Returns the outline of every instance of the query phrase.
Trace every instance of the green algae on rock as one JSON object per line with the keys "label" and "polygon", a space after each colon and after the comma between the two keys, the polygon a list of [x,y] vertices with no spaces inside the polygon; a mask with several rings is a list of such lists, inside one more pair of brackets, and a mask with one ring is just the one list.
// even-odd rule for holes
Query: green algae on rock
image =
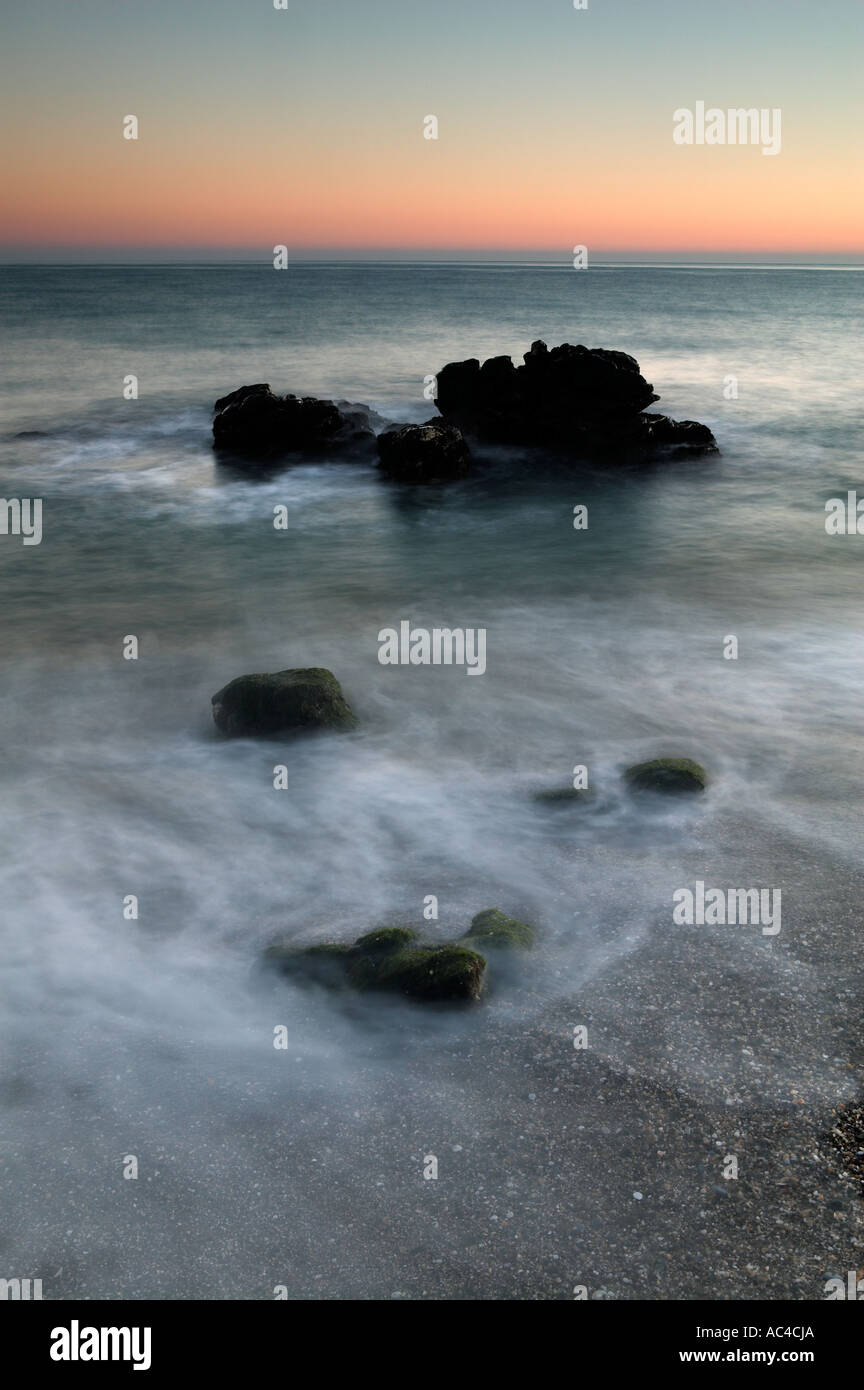
{"label": "green algae on rock", "polygon": [[632,790],[666,793],[698,793],[705,790],[708,780],[705,770],[692,759],[676,757],[661,757],[632,766],[625,771],[624,776]]}
{"label": "green algae on rock", "polygon": [[512,918],[497,909],[486,909],[477,914],[473,919],[469,928],[462,938],[462,942],[470,942],[479,950],[490,948],[516,949],[523,950],[533,947],[535,937],[534,929],[528,924]]}
{"label": "green algae on rock", "polygon": [[272,945],[263,954],[263,964],[298,983],[317,984],[338,989],[350,988],[359,992],[385,992],[422,1002],[460,1002],[481,1000],[486,988],[487,961],[502,952],[498,964],[504,970],[503,954],[527,950],[534,944],[535,930],[528,924],[510,917],[497,909],[487,909],[475,915],[466,933],[458,941],[437,945],[423,942],[415,930],[405,927],[379,927],[364,934],[352,944],[321,944],[299,947],[289,943]]}
{"label": "green algae on rock", "polygon": [[418,933],[411,928],[391,927],[385,927],[372,930],[358,938],[354,945],[356,949],[366,954],[382,954],[406,948],[419,940]]}
{"label": "green algae on rock", "polygon": [[485,984],[486,962],[478,952],[461,945],[421,946],[388,952],[382,955],[362,955],[349,969],[349,981],[359,990],[377,990],[400,994],[413,1000],[426,1002],[475,1001],[481,998]]}
{"label": "green algae on rock", "polygon": [[417,1001],[442,1002],[477,1001],[482,995],[485,983],[486,962],[478,952],[463,944],[423,945],[414,931],[406,928],[380,928],[365,934],[352,945],[324,943],[302,947],[285,944],[272,945],[263,954],[263,965],[298,983],[322,985],[329,988],[396,993]]}
{"label": "green algae on rock", "polygon": [[217,729],[230,736],[262,736],[320,730],[346,731],[356,727],[356,719],[335,676],[326,668],[296,668],[268,674],[251,674],[235,678],[212,697],[212,710]]}

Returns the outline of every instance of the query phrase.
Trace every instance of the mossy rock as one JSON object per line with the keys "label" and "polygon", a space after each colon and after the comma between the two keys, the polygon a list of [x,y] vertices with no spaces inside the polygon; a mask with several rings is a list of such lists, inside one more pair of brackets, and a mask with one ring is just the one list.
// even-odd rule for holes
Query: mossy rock
{"label": "mossy rock", "polygon": [[454,1002],[479,1000],[484,992],[486,963],[479,953],[459,944],[403,949],[379,955],[363,955],[349,968],[349,980],[357,989],[391,992],[420,1002]]}
{"label": "mossy rock", "polygon": [[355,949],[365,954],[382,954],[406,948],[418,941],[418,933],[409,928],[390,927],[376,929],[369,932],[357,939],[355,943]]}
{"label": "mossy rock", "polygon": [[334,674],[325,668],[296,668],[268,674],[249,674],[234,679],[212,697],[212,713],[218,729],[229,736],[271,736],[276,734],[320,730],[344,731],[355,728],[357,721]]}
{"label": "mossy rock", "polygon": [[624,774],[625,779],[632,790],[657,792],[666,794],[699,793],[705,790],[708,780],[705,770],[697,763],[689,758],[663,757],[641,763],[627,769]]}
{"label": "mossy rock", "polygon": [[263,963],[283,976],[303,984],[316,984],[336,989],[349,987],[362,992],[377,991],[396,993],[420,1002],[454,1002],[479,1000],[485,987],[486,962],[478,952],[463,944],[428,946],[419,944],[417,933],[408,928],[381,928],[365,934],[353,946],[325,943],[302,947],[285,944],[272,945],[264,952]]}
{"label": "mossy rock", "polygon": [[497,909],[488,909],[479,913],[473,918],[469,929],[462,938],[463,942],[469,942],[479,950],[495,948],[526,950],[533,946],[535,938],[534,928],[528,924],[510,917]]}

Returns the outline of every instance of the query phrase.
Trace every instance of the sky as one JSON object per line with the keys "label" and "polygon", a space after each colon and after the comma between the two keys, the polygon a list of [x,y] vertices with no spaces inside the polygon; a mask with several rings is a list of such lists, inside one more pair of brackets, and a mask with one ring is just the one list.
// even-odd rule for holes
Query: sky
{"label": "sky", "polygon": [[[568,0],[288,0],[284,10],[267,0],[1,0],[0,13],[3,220],[1,260],[217,258],[269,259],[280,244],[294,257],[520,255],[529,251],[557,260],[583,244],[592,255],[860,256],[864,253],[864,189],[860,135],[864,122],[864,0],[592,0],[580,11]],[[753,145],[675,144],[673,112],[705,106],[780,109],[782,145],[774,156]],[[138,140],[123,139],[125,116],[138,117]],[[426,117],[437,118],[438,139],[424,139]]]}

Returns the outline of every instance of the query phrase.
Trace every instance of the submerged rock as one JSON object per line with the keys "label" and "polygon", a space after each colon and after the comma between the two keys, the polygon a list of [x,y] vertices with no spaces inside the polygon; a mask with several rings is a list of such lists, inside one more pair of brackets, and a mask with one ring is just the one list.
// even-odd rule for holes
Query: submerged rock
{"label": "submerged rock", "polygon": [[298,668],[267,674],[249,674],[234,679],[212,697],[212,710],[217,729],[230,736],[260,736],[318,730],[347,730],[355,727],[357,721],[343,694],[340,684],[331,671],[322,668]]}
{"label": "submerged rock", "polygon": [[[263,954],[263,965],[294,981],[362,992],[377,991],[398,994],[419,1002],[463,1002],[480,1000],[486,989],[487,955],[491,960],[500,952],[524,951],[534,945],[534,928],[495,909],[487,909],[474,917],[466,934],[457,942],[435,945],[423,943],[413,929],[396,927],[378,928],[362,935],[351,945],[327,944],[299,947],[289,944],[272,945]],[[502,955],[497,962],[506,975]]]}
{"label": "submerged rock", "polygon": [[518,949],[529,949],[533,946],[535,938],[534,929],[528,924],[512,918],[497,909],[487,909],[479,913],[473,918],[469,929],[462,938],[463,942],[475,945],[478,950],[493,948]]}
{"label": "submerged rock", "polygon": [[345,409],[331,401],[274,394],[266,382],[239,388],[216,401],[213,428],[214,448],[231,455],[235,463],[251,462],[255,464],[293,454],[305,456],[370,456],[374,448],[375,437],[370,425],[370,411],[361,405]]}
{"label": "submerged rock", "polygon": [[263,957],[264,965],[299,983],[316,984],[330,988],[395,993],[419,1002],[459,1002],[480,1000],[485,986],[486,963],[480,953],[460,943],[435,946],[421,944],[414,930],[399,928],[381,928],[361,936],[353,945],[323,944],[304,947],[277,944],[268,948]]}
{"label": "submerged rock", "polygon": [[698,793],[705,790],[708,779],[704,769],[698,763],[688,758],[663,757],[641,763],[628,768],[623,775],[632,790],[668,793]]}
{"label": "submerged rock", "polygon": [[420,425],[404,425],[381,433],[377,440],[381,468],[384,473],[397,481],[409,483],[430,483],[456,480],[465,477],[469,470],[469,453],[461,432],[456,426],[437,418]]}
{"label": "submerged rock", "polygon": [[643,446],[665,451],[689,453],[704,453],[719,452],[715,438],[707,426],[690,420],[677,421],[662,415],[648,413],[637,417],[640,430],[634,442]]}
{"label": "submerged rock", "polygon": [[571,786],[566,786],[541,790],[534,793],[533,800],[539,804],[555,806],[590,802],[595,800],[596,795],[593,789],[585,788],[575,788]]}
{"label": "submerged rock", "polygon": [[418,947],[363,955],[349,968],[348,976],[352,985],[361,990],[380,990],[399,994],[416,1001],[439,1002],[475,1001],[481,998],[485,982],[486,962],[478,952],[461,945],[417,946]]}
{"label": "submerged rock", "polygon": [[639,370],[638,362],[627,353],[565,344],[550,349],[538,339],[517,368],[509,357],[495,357],[481,364],[476,358],[446,365],[438,374],[436,404],[444,419],[479,440],[497,444],[541,446],[588,453],[640,451],[712,452],[718,449],[710,429],[691,421],[675,422],[662,415],[643,415],[645,408],[659,398]]}
{"label": "submerged rock", "polygon": [[354,959],[351,946],[325,943],[300,947],[280,944],[272,945],[264,952],[263,963],[283,976],[308,984],[318,984],[332,989],[347,985],[346,973],[348,964]]}

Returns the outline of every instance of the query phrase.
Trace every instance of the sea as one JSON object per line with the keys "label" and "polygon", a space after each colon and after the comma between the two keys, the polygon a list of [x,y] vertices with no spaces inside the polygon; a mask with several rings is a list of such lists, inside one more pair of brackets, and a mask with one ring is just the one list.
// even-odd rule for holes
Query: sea
{"label": "sea", "polygon": [[[842,1223],[812,1193],[855,1205],[818,1146],[834,1108],[859,1094],[861,1059],[864,533],[829,534],[825,504],[864,494],[864,274],[859,266],[604,265],[305,262],[280,271],[256,264],[0,266],[3,337],[0,496],[41,502],[41,538],[0,533],[2,988],[2,1276],[43,1279],[44,1298],[563,1299],[585,1284],[591,1297],[820,1297],[821,1278],[845,1273]],[[525,353],[536,338],[630,352],[661,399],[652,409],[710,425],[720,453],[643,465],[547,462],[526,450],[489,451],[463,482],[411,489],[386,481],[371,462],[318,459],[255,476],[225,466],[212,453],[213,401],[243,384],[367,404],[380,422],[430,419],[435,375],[448,361]],[[349,941],[378,925],[409,924],[430,941],[452,941],[488,906],[534,924],[538,943],[476,1009],[445,1011],[261,983],[256,963],[271,941]],[[211,719],[210,696],[237,675],[311,665],[332,669],[359,719],[357,732],[297,741],[220,738]],[[486,669],[380,664],[379,632],[411,626],[486,630]],[[694,885],[782,891],[782,928],[674,923],[673,894]],[[711,779],[704,796],[647,803],[628,794],[623,769],[660,754],[696,758]],[[537,794],[569,785],[584,767],[594,798],[548,805]],[[771,1238],[731,1208],[747,1185]],[[740,1186],[720,1175],[727,1150],[740,1155]],[[800,1175],[791,1199],[776,1166]],[[697,1234],[708,1205],[716,1240]]]}

